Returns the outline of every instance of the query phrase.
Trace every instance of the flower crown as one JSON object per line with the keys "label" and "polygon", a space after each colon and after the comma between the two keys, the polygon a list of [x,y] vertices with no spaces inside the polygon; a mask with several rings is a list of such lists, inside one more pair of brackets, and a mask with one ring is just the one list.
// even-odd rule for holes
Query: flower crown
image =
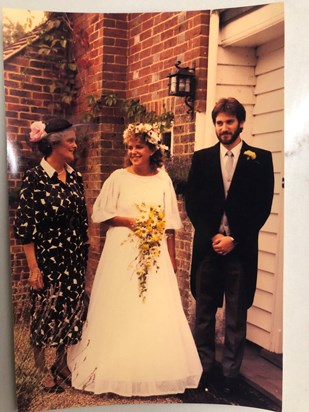
{"label": "flower crown", "polygon": [[162,144],[160,132],[160,125],[157,123],[152,124],[146,123],[130,123],[123,133],[123,139],[125,144],[133,137],[137,135],[142,135],[145,141],[155,146],[163,152],[169,149],[166,145]]}
{"label": "flower crown", "polygon": [[35,143],[33,142],[37,142],[44,138],[46,135],[47,137],[47,132],[45,131],[46,125],[46,124],[41,121],[37,121],[33,123],[32,123],[30,127],[31,130],[30,135],[30,142]]}

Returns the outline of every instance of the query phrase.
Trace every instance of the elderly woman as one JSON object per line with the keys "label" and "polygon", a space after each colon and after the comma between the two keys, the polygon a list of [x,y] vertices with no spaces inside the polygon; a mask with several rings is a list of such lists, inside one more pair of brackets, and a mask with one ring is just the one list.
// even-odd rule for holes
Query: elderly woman
{"label": "elderly woman", "polygon": [[[22,243],[30,274],[29,279],[31,298],[30,342],[34,352],[35,365],[43,375],[42,384],[46,392],[60,392],[64,390],[58,383],[57,378],[69,381],[69,371],[66,365],[66,348],[79,341],[85,316],[85,296],[84,283],[87,255],[87,215],[82,178],[69,164],[74,160],[74,153],[77,147],[75,131],[71,123],[64,119],[54,119],[46,123],[36,122],[31,125],[30,141],[37,145],[38,149],[44,156],[39,165],[27,171],[23,180],[15,224],[15,235]],[[44,349],[48,347],[56,348],[56,359],[50,371],[46,366]]]}

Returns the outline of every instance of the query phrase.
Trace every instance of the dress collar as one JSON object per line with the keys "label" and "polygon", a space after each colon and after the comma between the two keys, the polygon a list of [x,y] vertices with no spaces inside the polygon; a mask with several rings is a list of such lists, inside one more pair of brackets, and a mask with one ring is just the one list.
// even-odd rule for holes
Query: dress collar
{"label": "dress collar", "polygon": [[[57,171],[47,162],[45,158],[42,158],[41,162],[40,163],[41,166],[48,175],[50,178],[54,176],[55,172],[57,175]],[[74,170],[71,166],[66,163],[65,163],[64,167],[68,173],[72,173]]]}

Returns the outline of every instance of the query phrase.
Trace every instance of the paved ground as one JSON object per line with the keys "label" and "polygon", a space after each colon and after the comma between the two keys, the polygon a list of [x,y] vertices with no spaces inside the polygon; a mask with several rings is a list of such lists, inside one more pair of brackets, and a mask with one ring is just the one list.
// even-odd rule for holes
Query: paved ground
{"label": "paved ground", "polygon": [[281,406],[277,403],[273,402],[272,400],[255,389],[244,380],[240,380],[237,390],[234,394],[226,395],[219,389],[211,388],[206,391],[199,390],[197,391],[189,391],[181,397],[184,403],[194,403],[217,404],[235,405],[258,408],[272,411],[281,412]]}
{"label": "paved ground", "polygon": [[98,395],[94,395],[85,392],[77,391],[65,385],[65,392],[60,394],[52,394],[42,393],[38,395],[24,411],[39,412],[49,410],[90,406],[94,406],[132,404],[158,404],[191,403],[214,404],[236,405],[264,409],[266,410],[280,412],[282,408],[245,382],[241,380],[237,393],[234,395],[227,396],[218,390],[210,389],[207,391],[192,391],[183,395],[169,396],[145,397],[140,397],[126,398],[111,394]]}

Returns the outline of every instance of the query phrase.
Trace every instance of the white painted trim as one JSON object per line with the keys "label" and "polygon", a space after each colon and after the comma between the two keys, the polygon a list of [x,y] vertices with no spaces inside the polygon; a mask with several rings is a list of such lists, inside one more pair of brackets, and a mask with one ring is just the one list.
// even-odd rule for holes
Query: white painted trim
{"label": "white painted trim", "polygon": [[206,115],[201,116],[197,116],[196,129],[195,151],[205,147],[209,147],[217,142],[214,133],[214,129],[211,117],[211,112],[215,104],[216,100],[217,74],[217,60],[219,36],[219,10],[212,10],[210,14],[209,33],[209,42],[208,61],[207,84],[206,107]]}
{"label": "white painted trim", "polygon": [[[279,37],[283,30],[284,14],[284,7],[283,3],[279,3],[275,4],[269,4],[237,19],[226,25],[220,32],[220,45],[224,47],[229,46],[253,46],[271,39],[270,36]],[[264,39],[261,35],[264,31],[266,39]]]}

